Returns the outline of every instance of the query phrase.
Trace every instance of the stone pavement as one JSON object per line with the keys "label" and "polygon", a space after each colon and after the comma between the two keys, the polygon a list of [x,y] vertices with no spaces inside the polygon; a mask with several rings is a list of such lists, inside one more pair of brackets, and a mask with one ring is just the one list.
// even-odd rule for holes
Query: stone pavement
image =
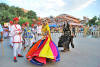
{"label": "stone pavement", "polygon": [[[60,52],[61,57],[61,61],[56,63],[49,63],[43,66],[44,67],[100,67],[100,38],[89,38],[78,37],[74,38],[74,40],[75,47],[73,50],[71,47],[71,51],[63,53],[64,52]],[[36,65],[30,63],[30,62],[27,61],[25,57],[23,58],[17,58],[18,60],[18,62],[16,63],[13,62],[13,59],[12,52],[13,54],[12,50],[13,49],[8,46],[9,40],[9,39],[5,39],[3,42],[4,52],[4,56],[2,56],[1,41],[0,44],[0,67],[41,67]],[[58,37],[62,34],[52,34],[52,38],[55,43],[57,44],[58,40],[59,40]],[[27,51],[22,54],[25,55]],[[58,49],[61,50],[61,48]]]}

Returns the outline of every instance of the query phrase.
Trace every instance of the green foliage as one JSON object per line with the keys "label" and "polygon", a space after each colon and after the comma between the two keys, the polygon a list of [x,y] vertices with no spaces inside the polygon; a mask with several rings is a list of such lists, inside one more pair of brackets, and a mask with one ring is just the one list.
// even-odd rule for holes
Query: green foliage
{"label": "green foliage", "polygon": [[0,11],[3,10],[8,10],[9,8],[9,6],[4,3],[0,3]]}
{"label": "green foliage", "polygon": [[97,19],[97,16],[95,16],[90,20],[89,21],[89,25],[93,24],[94,26]]}
{"label": "green foliage", "polygon": [[100,18],[96,23],[96,25],[100,25]]}
{"label": "green foliage", "polygon": [[8,12],[12,15],[14,16],[12,17],[16,16],[16,7],[12,6],[8,9]]}
{"label": "green foliage", "polygon": [[92,19],[91,18],[87,24],[88,25],[89,23],[90,27],[92,25],[97,25],[96,20],[97,22],[98,18],[97,16],[94,16]]}
{"label": "green foliage", "polygon": [[30,22],[28,23],[32,24],[32,20],[27,18],[20,18],[19,23],[21,25],[26,22]]}
{"label": "green foliage", "polygon": [[[12,21],[14,17],[21,17],[20,22],[19,20],[19,24],[21,24],[25,22],[29,22],[31,24],[32,23],[32,19],[37,19],[37,16],[35,12],[31,10],[32,11],[28,11],[26,14],[21,8],[13,6],[8,6],[8,5],[4,3],[0,3],[0,23],[9,22],[11,19]],[[23,20],[23,18],[24,18],[24,19]]]}
{"label": "green foliage", "polygon": [[32,18],[36,19],[37,17],[35,12],[31,10],[27,12],[26,15],[29,19],[34,19]]}
{"label": "green foliage", "polygon": [[24,16],[24,11],[20,8],[16,7],[16,16]]}

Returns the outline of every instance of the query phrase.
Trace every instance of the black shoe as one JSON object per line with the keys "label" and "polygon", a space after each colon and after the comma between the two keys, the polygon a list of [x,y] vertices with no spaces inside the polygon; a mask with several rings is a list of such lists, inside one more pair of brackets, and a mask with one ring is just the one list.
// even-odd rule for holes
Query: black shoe
{"label": "black shoe", "polygon": [[74,48],[74,44],[72,42],[71,47]]}
{"label": "black shoe", "polygon": [[18,60],[14,60],[15,64],[17,61]]}

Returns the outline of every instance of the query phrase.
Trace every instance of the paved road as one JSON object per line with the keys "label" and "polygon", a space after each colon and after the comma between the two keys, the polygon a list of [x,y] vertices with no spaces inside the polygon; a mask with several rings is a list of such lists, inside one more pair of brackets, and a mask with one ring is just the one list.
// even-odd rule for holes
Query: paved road
{"label": "paved road", "polygon": [[[61,57],[61,61],[56,63],[49,63],[43,66],[44,67],[100,67],[100,38],[86,38],[78,37],[74,38],[74,40],[75,47],[73,50],[72,47],[70,52],[66,52],[64,53],[60,52]],[[26,57],[22,58],[18,58],[18,62],[16,63],[13,62],[12,50],[13,49],[8,46],[9,41],[7,38],[4,42],[3,40],[4,53],[5,53],[3,57],[2,55],[1,42],[0,45],[0,67],[39,67],[41,66],[34,65],[28,62],[25,58]],[[62,34],[52,34],[52,38],[57,45],[58,39],[58,37]],[[26,52],[22,53],[25,55]],[[61,50],[61,48],[58,49]]]}

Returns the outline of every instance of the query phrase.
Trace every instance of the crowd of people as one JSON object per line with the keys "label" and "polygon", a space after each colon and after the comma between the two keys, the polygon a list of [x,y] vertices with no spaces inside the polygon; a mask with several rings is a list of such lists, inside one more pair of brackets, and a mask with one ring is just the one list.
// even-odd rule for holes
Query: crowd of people
{"label": "crowd of people", "polygon": [[100,26],[94,25],[90,26],[87,25],[83,26],[72,26],[71,32],[72,31],[74,33],[75,37],[77,36],[81,36],[80,35],[84,37],[90,36],[95,37],[100,37]]}
{"label": "crowd of people", "polygon": [[[12,19],[14,20],[9,22],[10,24],[9,26],[5,27],[0,24],[0,35],[1,33],[0,41],[2,41],[6,38],[9,38],[9,44],[8,44],[12,49],[13,47],[13,58],[14,62],[17,62],[17,57],[23,57],[22,53],[21,55],[22,49],[23,47],[25,51],[26,47],[28,50],[26,56],[27,60],[34,64],[41,65],[46,64],[47,59],[48,60],[51,61],[49,60],[56,61],[54,62],[60,61],[60,55],[58,49],[58,48],[54,42],[52,40],[49,26],[47,21],[45,20],[47,19],[42,20],[41,22],[37,22],[37,24],[33,24],[29,25],[29,22],[25,22],[24,24],[20,25],[18,24],[19,20],[19,19],[20,18],[16,17]],[[37,51],[38,53],[38,54],[36,53]]]}
{"label": "crowd of people", "polygon": [[83,33],[84,37],[88,34],[94,35],[97,28],[96,26],[90,26],[92,27],[86,26],[77,26],[73,25],[73,26],[71,25],[66,21],[63,26],[58,29],[63,31],[60,33],[63,33],[59,39],[58,44],[58,46],[57,48],[56,44],[52,41],[52,40],[51,36],[52,28],[50,28],[47,20],[46,19],[40,20],[42,21],[35,23],[37,24],[31,24],[30,26],[30,23],[26,21],[26,22],[21,25],[18,24],[19,20],[19,19],[20,18],[17,17],[13,18],[13,21],[9,21],[10,25],[8,26],[2,26],[0,23],[0,41],[3,41],[5,39],[9,39],[9,44],[8,44],[12,49],[13,47],[13,56],[14,62],[17,62],[17,56],[19,57],[23,57],[22,53],[21,55],[22,49],[23,47],[23,51],[24,50],[28,49],[26,56],[27,60],[34,64],[40,65],[47,64],[45,63],[49,60],[50,61],[56,61],[54,62],[60,61],[60,55],[59,53],[58,47],[60,47],[62,47],[65,49],[61,51],[64,52],[65,52],[70,50],[70,46],[69,48],[70,42],[73,49],[74,47],[73,38],[77,36],[81,33]]}
{"label": "crowd of people", "polygon": [[[80,36],[85,37],[89,36],[94,37],[100,37],[100,26],[94,25],[88,26],[90,25],[70,25],[71,34],[72,33],[73,33],[75,37]],[[63,26],[59,26],[57,27],[51,27],[51,33],[63,33]]]}

